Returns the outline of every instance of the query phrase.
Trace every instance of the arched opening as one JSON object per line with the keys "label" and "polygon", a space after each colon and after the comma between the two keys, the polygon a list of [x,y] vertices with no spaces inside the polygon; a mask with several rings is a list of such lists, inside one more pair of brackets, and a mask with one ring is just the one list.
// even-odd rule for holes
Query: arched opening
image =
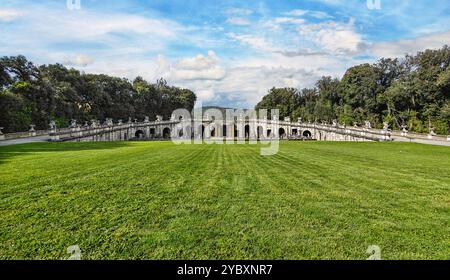
{"label": "arched opening", "polygon": [[264,138],[264,128],[262,126],[258,126],[257,131],[257,139],[260,140],[263,136]]}
{"label": "arched opening", "polygon": [[200,125],[199,127],[198,125],[198,129],[196,133],[200,134],[196,137],[199,137],[199,139],[204,139],[205,137],[205,127],[204,125]]}
{"label": "arched opening", "polygon": [[135,133],[135,138],[139,139],[143,139],[145,136],[145,135],[144,131],[140,130],[137,130]]}
{"label": "arched opening", "polygon": [[165,127],[167,128],[164,128],[163,133],[163,138],[166,139],[170,139],[170,137],[171,131],[169,127]]}
{"label": "arched opening", "polygon": [[211,129],[210,136],[212,137],[216,137],[216,129],[214,126],[209,129]]}
{"label": "arched opening", "polygon": [[193,135],[191,126],[187,126],[183,129],[185,129],[185,132],[186,138],[190,139],[188,138],[193,138]]}
{"label": "arched opening", "polygon": [[284,138],[286,134],[285,129],[283,128],[279,128],[279,136],[280,138]]}
{"label": "arched opening", "polygon": [[150,128],[150,136],[151,138],[155,138],[156,132],[155,128]]}
{"label": "arched opening", "polygon": [[293,135],[298,135],[298,130],[297,129],[293,129],[292,132]]}
{"label": "arched opening", "polygon": [[222,133],[223,137],[227,137],[227,125],[223,125],[222,128]]}
{"label": "arched opening", "polygon": [[245,139],[249,139],[250,137],[250,125],[245,125],[245,130],[244,128],[245,133],[244,136],[245,134]]}
{"label": "arched opening", "polygon": [[179,129],[178,133],[178,137],[181,138],[184,136],[184,132],[182,127],[181,129]]}
{"label": "arched opening", "polygon": [[269,129],[267,131],[267,137],[270,138],[272,133],[272,131],[273,130]]}
{"label": "arched opening", "polygon": [[312,137],[312,133],[308,130],[305,130],[303,133],[303,137],[310,138]]}
{"label": "arched opening", "polygon": [[235,124],[233,125],[234,127],[233,131],[234,130],[233,134],[234,132],[234,136],[235,138],[238,137],[238,132],[237,125]]}

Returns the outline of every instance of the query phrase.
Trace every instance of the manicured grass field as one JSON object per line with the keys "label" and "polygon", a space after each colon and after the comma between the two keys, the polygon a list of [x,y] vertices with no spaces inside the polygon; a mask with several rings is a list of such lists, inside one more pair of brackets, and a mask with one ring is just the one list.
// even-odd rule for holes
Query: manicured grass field
{"label": "manicured grass field", "polygon": [[450,148],[414,144],[390,143],[282,142],[277,156],[260,157],[258,145],[175,145],[169,142],[117,142],[113,143],[45,143],[0,147],[0,259],[66,259],[68,246],[78,245],[84,259],[366,259],[368,245],[379,245],[382,259],[450,259]]}

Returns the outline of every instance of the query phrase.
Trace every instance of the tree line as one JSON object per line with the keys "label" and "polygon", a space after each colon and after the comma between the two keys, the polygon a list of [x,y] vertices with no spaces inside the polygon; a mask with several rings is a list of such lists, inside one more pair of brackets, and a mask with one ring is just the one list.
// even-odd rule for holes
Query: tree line
{"label": "tree line", "polygon": [[437,50],[426,50],[413,55],[407,55],[401,59],[383,58],[373,64],[363,64],[349,68],[342,78],[323,77],[319,79],[313,88],[296,89],[292,88],[272,88],[266,96],[256,105],[256,109],[267,109],[276,108],[280,110],[280,117],[301,118],[305,121],[325,121],[329,123],[334,120],[347,125],[362,125],[368,119],[374,127],[382,128],[384,122],[388,122],[391,128],[398,129],[405,127],[411,132],[429,133],[429,127],[433,127],[435,132],[441,134],[450,134],[450,50],[449,45]]}
{"label": "tree line", "polygon": [[100,74],[85,74],[73,68],[69,69],[60,64],[54,64],[37,66],[22,56],[0,57],[0,127],[4,127],[4,132],[27,131],[30,124],[35,124],[37,129],[47,129],[50,121],[55,121],[58,127],[67,127],[73,118],[80,123],[94,119],[103,121],[107,118],[120,119],[126,121],[130,117],[142,120],[147,116],[154,120],[158,114],[168,119],[174,109],[183,108],[192,110],[196,100],[196,95],[190,90],[169,86],[165,80],[161,79],[154,83],[149,83],[141,77],[131,80]]}

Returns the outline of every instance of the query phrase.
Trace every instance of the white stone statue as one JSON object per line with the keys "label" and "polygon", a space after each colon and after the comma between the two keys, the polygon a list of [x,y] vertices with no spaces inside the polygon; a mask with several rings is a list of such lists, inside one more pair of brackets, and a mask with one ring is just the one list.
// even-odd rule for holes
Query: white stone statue
{"label": "white stone statue", "polygon": [[121,119],[118,120],[118,125],[122,125],[123,124],[123,120]]}
{"label": "white stone statue", "polygon": [[402,136],[406,136],[408,133],[407,126],[405,125],[400,126],[402,127],[402,133],[401,134]]}
{"label": "white stone statue", "polygon": [[128,119],[128,124],[131,124],[132,122],[132,118],[130,116]]}
{"label": "white stone statue", "polygon": [[0,127],[0,135],[3,135],[2,129],[3,131],[4,127]]}
{"label": "white stone statue", "polygon": [[50,130],[55,130],[56,128],[56,122],[55,121],[51,121],[49,125],[50,126]]}
{"label": "white stone statue", "polygon": [[371,129],[372,128],[371,123],[370,121],[365,121],[365,128],[367,129]]}
{"label": "white stone statue", "polygon": [[76,128],[77,126],[77,122],[74,118],[73,120],[72,118],[71,123],[69,127],[70,128]]}
{"label": "white stone statue", "polygon": [[334,127],[338,127],[339,125],[337,121],[338,120],[333,120],[332,123],[333,128]]}
{"label": "white stone statue", "polygon": [[437,135],[434,131],[435,128],[431,127],[430,130],[429,135],[436,136]]}
{"label": "white stone statue", "polygon": [[106,118],[105,125],[109,126],[113,126],[113,120],[110,118]]}
{"label": "white stone statue", "polygon": [[388,122],[384,122],[383,125],[383,131],[388,131],[389,129],[389,123]]}
{"label": "white stone statue", "polygon": [[157,115],[156,117],[156,121],[159,122],[163,121],[163,117],[161,115]]}
{"label": "white stone statue", "polygon": [[96,128],[97,126],[97,120],[93,119],[91,121],[91,128]]}
{"label": "white stone statue", "polygon": [[148,116],[145,116],[144,121],[144,123],[149,123],[150,121]]}

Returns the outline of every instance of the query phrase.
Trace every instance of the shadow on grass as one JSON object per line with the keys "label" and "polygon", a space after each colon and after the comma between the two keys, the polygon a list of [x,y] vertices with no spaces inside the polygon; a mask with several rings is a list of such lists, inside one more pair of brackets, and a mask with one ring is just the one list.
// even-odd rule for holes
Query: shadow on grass
{"label": "shadow on grass", "polygon": [[52,143],[47,142],[31,143],[15,145],[7,146],[0,146],[0,165],[6,162],[6,160],[15,156],[19,156],[27,154],[31,154],[43,152],[60,152],[75,151],[98,150],[104,150],[120,148],[124,147],[131,146],[131,142],[121,141],[123,142],[74,142]]}

